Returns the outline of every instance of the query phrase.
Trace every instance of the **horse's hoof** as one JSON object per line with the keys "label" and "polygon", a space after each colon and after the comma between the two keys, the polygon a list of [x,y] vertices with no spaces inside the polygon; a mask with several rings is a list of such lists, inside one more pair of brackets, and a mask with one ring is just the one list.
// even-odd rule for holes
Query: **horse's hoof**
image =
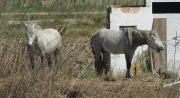
{"label": "horse's hoof", "polygon": [[131,78],[124,78],[125,82],[127,80],[131,80]]}
{"label": "horse's hoof", "polygon": [[122,80],[128,80],[130,78],[125,78]]}

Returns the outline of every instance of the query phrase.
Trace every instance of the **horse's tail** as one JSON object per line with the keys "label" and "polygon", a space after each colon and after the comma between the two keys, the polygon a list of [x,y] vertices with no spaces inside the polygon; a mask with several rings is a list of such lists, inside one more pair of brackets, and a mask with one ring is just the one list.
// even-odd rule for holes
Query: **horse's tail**
{"label": "horse's tail", "polygon": [[[97,75],[97,76],[101,76],[103,72],[103,67],[104,69],[103,64],[102,56],[100,54],[99,61],[97,63],[95,58],[95,68]],[[92,42],[92,38],[90,43],[93,54],[95,57],[95,53],[94,48]]]}

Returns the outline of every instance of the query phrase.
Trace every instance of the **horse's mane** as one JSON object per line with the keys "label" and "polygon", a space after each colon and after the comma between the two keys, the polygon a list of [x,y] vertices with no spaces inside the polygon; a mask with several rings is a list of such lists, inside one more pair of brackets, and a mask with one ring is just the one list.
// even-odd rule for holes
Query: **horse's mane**
{"label": "horse's mane", "polygon": [[38,23],[30,22],[32,23],[27,23],[31,26],[35,26],[36,29],[41,29],[39,30],[43,29],[38,25],[36,24]]}
{"label": "horse's mane", "polygon": [[132,45],[132,43],[135,43],[144,44],[146,41],[147,43],[151,48],[151,44],[149,34],[151,31],[141,30],[140,30],[133,28],[124,28],[123,30],[128,38],[129,44],[131,47]]}

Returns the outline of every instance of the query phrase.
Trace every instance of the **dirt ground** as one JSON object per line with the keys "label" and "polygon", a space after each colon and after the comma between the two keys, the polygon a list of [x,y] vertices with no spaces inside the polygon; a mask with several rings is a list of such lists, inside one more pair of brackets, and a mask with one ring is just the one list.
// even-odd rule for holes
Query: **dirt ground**
{"label": "dirt ground", "polygon": [[[153,77],[150,75],[143,77],[140,75],[135,76],[128,80],[123,80],[124,76],[116,78],[110,77],[108,80],[106,76],[98,77],[95,76],[94,63],[93,55],[91,50],[90,43],[90,38],[86,37],[63,37],[63,46],[61,51],[60,60],[61,70],[57,73],[59,73],[53,83],[53,87],[51,88],[56,90],[52,92],[57,92],[57,94],[53,95],[56,98],[68,97],[71,98],[145,98],[143,97],[150,98],[178,98],[179,94],[178,90],[180,87],[180,85],[175,85],[171,87],[164,88],[161,86],[171,80],[163,80],[157,77]],[[18,62],[19,63],[18,67],[22,64],[22,66],[26,66],[30,63],[27,57],[26,52],[26,47],[24,44],[26,43],[25,39],[0,39],[1,51],[1,59],[0,82],[0,94],[4,94],[1,92],[6,92],[5,94],[9,94],[4,89],[10,89],[13,84],[17,80],[13,79],[17,77],[17,76],[12,79],[13,82],[8,82],[9,76],[15,73],[19,74],[12,69],[16,66],[14,62]],[[42,92],[44,88],[40,89],[44,85],[42,83],[39,88],[38,92]],[[23,64],[15,58],[18,58],[24,60]],[[37,82],[38,79],[43,80],[41,77],[36,76]],[[40,61],[39,58],[36,62],[37,66]],[[43,81],[48,81],[48,77]],[[18,90],[23,86],[19,87],[17,92],[22,90]],[[44,82],[45,86],[49,83]],[[36,84],[36,92],[38,86]],[[6,69],[5,66],[9,66]],[[45,73],[44,75],[50,75]],[[8,51],[6,54],[5,50]],[[20,77],[21,71],[19,75]],[[21,85],[20,83],[17,85]]]}

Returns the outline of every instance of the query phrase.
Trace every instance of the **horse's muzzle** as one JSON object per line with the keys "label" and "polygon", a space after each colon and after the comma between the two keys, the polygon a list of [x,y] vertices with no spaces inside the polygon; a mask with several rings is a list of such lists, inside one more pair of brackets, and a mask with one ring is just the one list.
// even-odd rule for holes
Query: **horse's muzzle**
{"label": "horse's muzzle", "polygon": [[32,45],[28,44],[27,43],[28,48],[32,47]]}
{"label": "horse's muzzle", "polygon": [[159,53],[164,50],[164,47],[160,47],[158,50],[158,54]]}

